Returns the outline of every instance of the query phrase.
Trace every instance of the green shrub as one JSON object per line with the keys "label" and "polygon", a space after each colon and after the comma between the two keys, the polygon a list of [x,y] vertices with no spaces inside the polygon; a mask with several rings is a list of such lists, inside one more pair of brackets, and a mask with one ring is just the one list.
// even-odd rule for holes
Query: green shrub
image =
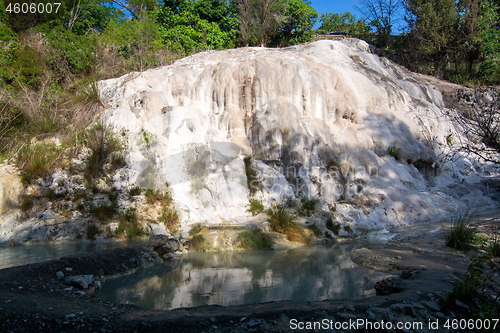
{"label": "green shrub", "polygon": [[118,233],[125,232],[127,238],[131,239],[138,236],[143,236],[144,232],[142,225],[140,225],[140,221],[136,213],[136,208],[130,208],[125,211],[126,212],[118,217],[119,222],[119,226],[117,232]]}
{"label": "green shrub", "polygon": [[469,250],[474,239],[474,229],[469,225],[471,218],[469,215],[465,215],[453,220],[449,230],[446,230],[444,233],[446,244],[446,246],[458,249],[459,250]]}
{"label": "green shrub", "polygon": [[91,223],[88,223],[87,225],[86,236],[88,240],[95,240],[97,235],[101,234],[100,233],[99,227]]}
{"label": "green shrub", "polygon": [[179,221],[179,219],[177,211],[173,207],[167,206],[165,206],[159,211],[160,215],[158,218],[158,222],[163,223],[168,231],[173,231],[177,225]]}
{"label": "green shrub", "polygon": [[257,215],[261,213],[264,209],[264,207],[261,202],[257,200],[251,199],[250,202],[250,207],[248,211],[252,213],[252,215]]}
{"label": "green shrub", "polygon": [[500,239],[496,238],[489,244],[489,245],[487,248],[487,252],[491,255],[496,257],[500,257]]}
{"label": "green shrub", "polygon": [[242,231],[238,237],[237,242],[240,248],[247,249],[268,249],[272,247],[273,243],[271,237],[260,230],[261,229],[255,229]]}
{"label": "green shrub", "polygon": [[252,165],[252,158],[251,156],[247,156],[245,157],[244,158],[245,168],[247,180],[247,185],[251,195],[255,194],[261,187],[261,184],[259,183],[258,176],[258,172]]}
{"label": "green shrub", "polygon": [[129,190],[129,195],[132,196],[136,196],[141,194],[142,193],[142,189],[139,187],[137,186]]}
{"label": "green shrub", "polygon": [[487,243],[489,239],[487,236],[479,236],[475,234],[474,233],[472,242],[473,244],[477,244],[479,245]]}
{"label": "green shrub", "polygon": [[308,230],[309,229],[317,236],[315,237],[320,237],[322,234],[321,229],[320,231],[319,227],[315,224],[308,226]]}
{"label": "green shrub", "polygon": [[21,178],[24,184],[29,184],[34,180],[48,173],[56,164],[56,162],[61,158],[62,150],[53,144],[37,143],[35,144],[29,144],[22,147],[17,154],[17,166],[20,170],[22,175]]}
{"label": "green shrub", "polygon": [[454,304],[456,299],[469,305],[474,318],[489,319],[498,318],[500,311],[500,285],[494,277],[500,275],[500,267],[491,257],[485,256],[479,256],[474,258],[468,268],[463,281],[458,281],[453,283],[454,287],[452,291],[447,294],[445,300],[445,305],[449,306]]}
{"label": "green shrub", "polygon": [[204,236],[198,233],[194,235],[192,239],[192,245],[194,250],[197,251],[204,251],[209,249],[209,245],[207,241],[205,240]]}
{"label": "green shrub", "polygon": [[153,204],[160,203],[160,205],[165,205],[167,206],[171,204],[172,200],[171,194],[168,190],[166,191],[157,190],[149,189],[144,190],[146,202],[148,204]]}
{"label": "green shrub", "polygon": [[200,233],[202,228],[201,224],[200,223],[196,223],[198,224],[193,225],[189,232],[189,235],[192,236],[193,236]]}
{"label": "green shrub", "polygon": [[118,209],[117,205],[113,203],[109,205],[103,203],[90,209],[92,210],[91,211],[92,215],[100,221],[106,222],[113,218],[117,213]]}
{"label": "green shrub", "polygon": [[337,236],[338,236],[341,228],[341,224],[333,221],[332,217],[329,217],[326,222],[326,227],[331,231]]}
{"label": "green shrub", "polygon": [[319,200],[314,198],[309,200],[304,198],[301,201],[302,204],[298,211],[300,215],[309,217],[314,213],[316,204],[320,201]]}
{"label": "green shrub", "polygon": [[393,146],[389,147],[388,148],[388,154],[393,157],[397,158],[397,154],[401,149],[402,148],[397,148]]}
{"label": "green shrub", "polygon": [[306,244],[310,243],[311,239],[306,235],[303,228],[296,224],[286,211],[284,205],[276,205],[268,210],[267,213],[270,216],[269,221],[271,225],[272,230],[280,233],[285,234],[290,241],[297,241]]}
{"label": "green shrub", "polygon": [[[110,158],[110,162],[113,162],[113,159],[117,159],[116,153],[120,152],[122,148],[119,141],[115,136],[110,127],[105,125],[101,122],[97,122],[92,130],[85,132],[85,142],[88,148],[90,148],[92,152],[88,158],[86,168],[84,173],[86,178],[91,180],[96,179],[102,174],[104,164],[108,162],[108,158]],[[121,163],[113,163],[116,165]]]}

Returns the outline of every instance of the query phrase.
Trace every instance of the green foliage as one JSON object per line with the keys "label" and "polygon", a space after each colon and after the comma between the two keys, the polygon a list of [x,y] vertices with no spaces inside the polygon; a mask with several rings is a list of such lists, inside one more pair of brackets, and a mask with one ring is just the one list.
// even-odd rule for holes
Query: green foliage
{"label": "green foliage", "polygon": [[94,125],[93,129],[85,132],[85,137],[84,137],[86,145],[90,148],[92,152],[90,156],[88,157],[85,172],[86,178],[91,180],[96,179],[100,176],[103,171],[103,167],[105,163],[114,161],[111,159],[116,158],[115,153],[119,153],[122,148],[120,143],[109,126],[107,126],[100,122],[99,122]]}
{"label": "green foliage", "polygon": [[268,249],[272,247],[273,243],[271,237],[260,230],[262,229],[254,228],[256,229],[242,231],[238,237],[237,242],[240,248],[247,249],[257,249],[255,250],[264,249]]}
{"label": "green foliage", "polygon": [[499,238],[495,238],[489,245],[486,249],[489,255],[497,257],[500,257],[500,240]]}
{"label": "green foliage", "polygon": [[20,171],[23,183],[28,184],[39,177],[43,176],[52,169],[60,158],[63,150],[51,143],[47,144],[40,142],[41,143],[26,144],[18,151],[16,164]]}
{"label": "green foliage", "polygon": [[252,166],[252,157],[250,156],[245,156],[244,159],[246,176],[247,178],[247,185],[251,195],[255,194],[261,187],[261,185],[259,181],[259,174],[257,170]]}
{"label": "green foliage", "polygon": [[211,1],[183,1],[181,5],[173,4],[167,5],[156,12],[157,18],[160,23],[160,34],[170,50],[186,54],[211,49],[224,49],[230,47],[234,47],[234,42],[237,32],[235,28],[235,24],[230,16],[230,9],[225,2]]}
{"label": "green foliage", "polygon": [[343,32],[348,33],[354,36],[357,35],[365,35],[369,33],[370,29],[364,20],[360,19],[356,20],[354,15],[347,11],[347,12],[341,14],[337,13],[328,13],[322,14],[320,18],[321,22],[321,28],[317,31],[321,33],[336,32]]}
{"label": "green foliage", "polygon": [[143,235],[144,231],[136,212],[136,209],[132,208],[128,208],[123,215],[122,213],[118,218],[119,222],[119,226],[117,232],[120,233],[125,232],[127,238],[131,239],[135,237],[139,237]]}
{"label": "green foliage", "polygon": [[465,215],[453,220],[449,230],[446,230],[444,233],[446,244],[446,246],[455,248],[459,250],[469,250],[474,239],[474,229],[469,225],[471,218],[469,215]]}
{"label": "green foliage", "polygon": [[101,233],[99,227],[89,222],[87,225],[86,232],[86,238],[89,240],[95,240],[97,235],[98,235]]}
{"label": "green foliage", "polygon": [[138,186],[131,188],[129,191],[129,195],[132,196],[136,196],[141,194],[142,193],[142,189],[139,187]]}
{"label": "green foliage", "polygon": [[300,215],[309,217],[314,213],[316,204],[319,203],[319,199],[317,199],[313,198],[308,200],[304,198],[300,200],[302,204],[298,211]]}
{"label": "green foliage", "polygon": [[193,225],[189,232],[189,235],[192,236],[193,236],[200,233],[202,228],[201,224],[200,223],[196,223],[198,224]]}
{"label": "green foliage", "polygon": [[321,230],[319,228],[316,224],[311,224],[313,225],[308,226],[308,230],[309,229],[317,236],[315,237],[320,237],[322,234]]}
{"label": "green foliage", "polygon": [[474,233],[472,243],[475,244],[484,244],[488,242],[489,238],[486,236],[479,236],[475,234]]}
{"label": "green foliage", "polygon": [[397,148],[393,146],[389,147],[388,148],[388,154],[393,157],[397,158],[397,154],[401,149],[402,148]]}
{"label": "green foliage", "polygon": [[109,205],[102,203],[92,208],[91,207],[91,212],[95,218],[96,218],[100,221],[104,222],[108,222],[110,220],[116,215],[118,211],[118,207],[116,204],[112,203]]}
{"label": "green foliage", "polygon": [[329,217],[326,222],[326,227],[331,231],[337,236],[338,236],[341,229],[341,224],[333,220],[332,217]]}
{"label": "green foliage", "polygon": [[172,232],[178,224],[179,220],[178,214],[174,207],[166,206],[165,206],[159,211],[160,215],[158,218],[158,222],[162,223],[165,225],[166,229]]}
{"label": "green foliage", "polygon": [[272,44],[282,46],[299,44],[310,41],[314,23],[316,22],[318,15],[317,11],[312,8],[310,1],[298,0],[286,0],[285,2],[286,10],[284,14],[285,15],[285,19],[280,28],[277,38],[274,38]]}
{"label": "green foliage", "polygon": [[159,203],[160,205],[164,205],[168,206],[171,204],[172,200],[171,194],[169,190],[165,191],[149,189],[145,189],[144,192],[147,205],[148,204],[154,204]]}
{"label": "green foliage", "polygon": [[264,207],[260,201],[254,199],[250,199],[250,208],[247,210],[253,214],[251,215],[257,215],[261,213],[264,209]]}
{"label": "green foliage", "polygon": [[308,237],[304,231],[304,229],[294,222],[292,217],[287,213],[284,206],[280,205],[275,205],[266,212],[269,216],[269,221],[271,225],[271,229],[275,232],[284,233],[290,241],[296,241],[307,244],[312,240]]}
{"label": "green foliage", "polygon": [[205,251],[209,249],[209,245],[203,235],[199,234],[194,234],[192,240],[192,246],[195,251]]}
{"label": "green foliage", "polygon": [[149,148],[154,141],[156,141],[157,137],[156,135],[146,130],[142,130],[142,136],[141,141]]}
{"label": "green foliage", "polygon": [[468,268],[463,281],[458,281],[453,283],[454,287],[452,291],[448,293],[445,300],[447,305],[452,305],[457,300],[470,305],[474,317],[483,319],[488,318],[488,319],[497,318],[500,313],[500,285],[494,277],[500,275],[500,266],[488,256],[479,256],[474,258]]}

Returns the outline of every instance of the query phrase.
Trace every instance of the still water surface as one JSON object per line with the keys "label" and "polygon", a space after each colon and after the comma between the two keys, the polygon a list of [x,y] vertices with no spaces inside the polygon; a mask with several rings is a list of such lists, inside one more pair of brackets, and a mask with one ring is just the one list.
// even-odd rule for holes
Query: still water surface
{"label": "still water surface", "polygon": [[99,299],[116,303],[132,303],[148,309],[164,310],[182,307],[193,307],[203,305],[235,305],[284,300],[311,301],[330,299],[356,299],[374,294],[373,284],[386,276],[355,264],[350,260],[350,252],[362,245],[358,243],[347,243],[328,246],[314,246],[282,251],[213,252],[186,254],[174,262],[141,270],[131,275],[105,280]]}
{"label": "still water surface", "polygon": [[59,259],[60,257],[91,252],[98,250],[108,249],[126,246],[140,243],[146,241],[143,239],[136,239],[138,240],[115,241],[79,242],[63,242],[36,244],[30,244],[11,246],[0,246],[0,269],[53,259]]}

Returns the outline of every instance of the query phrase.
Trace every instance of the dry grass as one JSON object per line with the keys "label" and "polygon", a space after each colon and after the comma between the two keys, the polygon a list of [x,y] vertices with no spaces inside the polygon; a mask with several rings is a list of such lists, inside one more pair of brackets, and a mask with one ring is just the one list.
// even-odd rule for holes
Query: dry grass
{"label": "dry grass", "polygon": [[281,205],[276,205],[267,211],[270,218],[269,221],[271,225],[272,230],[286,235],[290,241],[300,242],[308,245],[311,241],[311,237],[307,234],[306,230],[294,222],[293,220],[285,210],[285,207]]}

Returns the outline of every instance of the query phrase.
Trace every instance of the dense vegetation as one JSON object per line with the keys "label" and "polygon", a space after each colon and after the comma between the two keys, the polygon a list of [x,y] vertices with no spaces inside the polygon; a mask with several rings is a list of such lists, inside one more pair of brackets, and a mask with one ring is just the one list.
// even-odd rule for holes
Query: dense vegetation
{"label": "dense vegetation", "polygon": [[[96,84],[98,80],[168,64],[176,59],[199,51],[247,46],[281,47],[310,41],[315,33],[342,31],[363,38],[379,47],[383,54],[413,70],[438,76],[452,81],[471,85],[500,83],[500,64],[499,0],[406,0],[402,3],[394,0],[363,0],[359,2],[361,16],[357,18],[351,13],[324,13],[320,17],[307,0],[95,0],[63,1],[57,13],[13,13],[14,0],[2,0],[0,4],[0,157],[12,159],[25,174],[27,182],[43,174],[91,141],[88,126],[102,109]],[[104,149],[111,159],[113,155],[114,138],[110,136],[100,141],[100,146],[92,148],[94,152]],[[395,17],[405,17],[406,31],[397,36],[392,35]],[[96,161],[94,170],[88,171],[94,176],[106,161]],[[312,28],[318,20],[322,25],[317,31]],[[57,136],[58,142],[48,140]]]}

